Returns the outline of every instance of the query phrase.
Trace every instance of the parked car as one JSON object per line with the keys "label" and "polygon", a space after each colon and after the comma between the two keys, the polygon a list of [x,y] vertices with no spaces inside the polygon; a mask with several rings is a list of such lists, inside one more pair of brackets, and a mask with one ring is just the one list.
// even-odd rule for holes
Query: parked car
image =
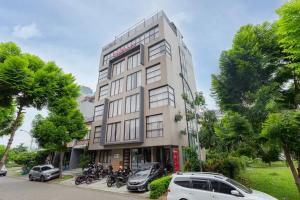
{"label": "parked car", "polygon": [[4,164],[0,170],[0,176],[6,176],[7,172],[7,170],[5,166]]}
{"label": "parked car", "polygon": [[149,186],[150,182],[162,176],[163,174],[163,170],[160,164],[161,163],[151,163],[140,167],[142,168],[138,170],[131,176],[130,176],[127,182],[127,189],[130,191],[145,191],[149,190]]}
{"label": "parked car", "polygon": [[29,175],[29,181],[38,180],[42,182],[59,177],[59,169],[57,168],[55,168],[51,165],[38,165],[40,166],[35,166],[30,170]]}
{"label": "parked car", "polygon": [[220,174],[210,173],[200,173],[182,173],[174,174],[170,183],[168,190],[167,200],[190,200],[194,199],[205,200],[277,200],[277,199],[269,195],[259,191],[253,190],[235,181]]}

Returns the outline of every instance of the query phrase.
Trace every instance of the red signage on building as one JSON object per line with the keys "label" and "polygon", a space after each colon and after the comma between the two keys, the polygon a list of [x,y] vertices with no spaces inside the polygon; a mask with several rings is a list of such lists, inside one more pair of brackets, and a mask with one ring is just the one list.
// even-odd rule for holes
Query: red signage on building
{"label": "red signage on building", "polygon": [[176,146],[176,148],[173,148],[173,158],[174,170],[175,172],[180,171],[179,155],[179,150]]}
{"label": "red signage on building", "polygon": [[137,45],[131,45],[133,44],[129,45],[128,47],[122,47],[113,52],[113,57],[116,57],[131,49],[135,47]]}

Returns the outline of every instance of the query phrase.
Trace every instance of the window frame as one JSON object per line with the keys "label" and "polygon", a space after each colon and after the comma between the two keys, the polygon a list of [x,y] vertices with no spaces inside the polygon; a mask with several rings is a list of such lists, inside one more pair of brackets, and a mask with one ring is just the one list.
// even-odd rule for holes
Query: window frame
{"label": "window frame", "polygon": [[[141,71],[137,71],[131,74],[127,75],[126,84],[126,91],[130,91],[135,89],[142,85],[142,71],[140,70]],[[129,84],[130,85],[130,89],[129,86]],[[129,83],[130,81],[130,84]]]}
{"label": "window frame", "polygon": [[[161,66],[159,62],[158,64],[156,64],[146,68],[146,84],[149,84],[154,83],[161,80]],[[158,72],[160,73],[151,77],[148,76],[151,74],[155,74],[153,73]],[[158,69],[153,70],[149,72],[149,70],[156,68],[154,67],[158,67]],[[148,81],[150,80],[154,80],[152,79],[156,79],[153,81]],[[155,78],[159,77],[159,79],[157,79]]]}
{"label": "window frame", "polygon": [[[164,123],[163,118],[163,114],[161,113],[153,115],[151,115],[146,117],[146,138],[152,138],[163,137],[164,135],[164,129],[163,125]],[[159,121],[152,122],[148,122],[149,120],[149,118],[154,117],[158,117],[156,116],[161,116],[161,120]],[[148,127],[149,125],[153,125],[151,124],[159,124],[155,126],[160,127],[162,128],[157,128],[149,130]],[[159,135],[153,136],[153,132],[155,132],[158,131]],[[150,135],[149,136],[149,131],[152,134]]]}
{"label": "window frame", "polygon": [[122,101],[123,99],[121,98],[119,99],[114,100],[110,102],[109,103],[109,108],[108,117],[110,118],[122,115],[122,105],[123,101]]}
{"label": "window frame", "polygon": [[[95,119],[101,120],[103,118],[104,112],[104,104],[100,104],[102,105],[98,105],[94,107],[94,120],[97,120]],[[101,110],[97,110],[97,108],[101,108],[102,106],[102,109]],[[100,111],[100,115],[99,113]]]}
{"label": "window frame", "polygon": [[[129,119],[124,121],[124,141],[132,141],[140,139],[139,138],[140,120],[139,118],[135,118],[133,119]],[[128,131],[128,135],[126,134],[127,128],[126,123],[128,122],[129,124]],[[134,122],[134,127],[132,127],[132,122]],[[134,136],[132,139],[132,134],[134,134]],[[134,133],[130,132],[133,131],[134,131]],[[127,135],[128,137],[125,136]]]}
{"label": "window frame", "polygon": [[[100,142],[101,138],[100,140],[102,133],[102,126],[95,126],[94,131],[93,144],[101,143]],[[97,131],[97,127],[98,129],[100,131]],[[97,137],[96,135],[97,133]],[[99,133],[99,137],[98,135]]]}
{"label": "window frame", "polygon": [[[138,112],[140,111],[140,93],[138,93],[128,96],[126,96],[125,101],[125,114],[128,114]],[[133,105],[132,106],[133,102],[135,102],[135,104]],[[135,101],[133,101],[133,98],[135,98]],[[134,110],[133,108],[134,107]]]}
{"label": "window frame", "polygon": [[108,68],[106,68],[102,70],[99,72],[98,82],[100,82],[104,81],[108,79]]}
{"label": "window frame", "polygon": [[[172,107],[176,108],[175,99],[175,92],[173,88],[169,85],[165,85],[163,86],[162,86],[149,90],[149,108],[155,108],[165,106],[174,106]],[[167,97],[152,101],[151,98],[154,98],[152,97],[160,95],[162,96],[166,94],[167,94]],[[151,106],[151,104],[163,101],[167,101],[169,103],[156,106]],[[164,91],[160,93],[154,94],[154,95],[150,93],[156,90],[163,89],[161,88],[166,88],[166,91]],[[170,92],[170,88],[171,90],[173,92]],[[170,98],[171,97],[173,98]]]}
{"label": "window frame", "polygon": [[[106,85],[100,86],[99,91],[99,98],[98,96],[99,101],[102,100],[103,100],[108,97],[108,92],[109,94],[108,90],[109,92],[108,86],[109,86],[107,83]],[[104,92],[105,92],[105,94],[100,94]],[[102,89],[105,88],[104,90]]]}
{"label": "window frame", "polygon": [[[121,139],[121,121],[117,122],[116,122],[108,124],[107,123],[106,139],[107,144],[108,143],[119,142]],[[120,130],[119,134],[117,133],[118,129]],[[108,133],[111,136],[109,137],[108,138]],[[110,138],[109,140],[107,139]]]}
{"label": "window frame", "polygon": [[170,44],[164,39],[148,47],[148,60],[150,61],[155,59],[159,57],[164,55],[168,57],[172,60],[172,53]]}
{"label": "window frame", "polygon": [[124,78],[122,76],[122,78],[115,80],[111,82],[110,95],[110,96],[114,96],[122,93],[123,91],[124,82]]}

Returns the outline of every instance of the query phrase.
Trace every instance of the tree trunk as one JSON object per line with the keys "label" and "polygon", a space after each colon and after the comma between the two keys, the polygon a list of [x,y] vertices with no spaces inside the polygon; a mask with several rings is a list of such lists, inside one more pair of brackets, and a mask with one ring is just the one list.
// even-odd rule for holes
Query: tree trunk
{"label": "tree trunk", "polygon": [[289,149],[287,145],[284,145],[284,153],[286,158],[286,162],[287,161],[292,173],[293,177],[295,181],[296,186],[298,190],[299,195],[300,197],[300,179],[297,173],[295,166],[291,157]]}
{"label": "tree trunk", "polygon": [[16,118],[13,123],[11,127],[11,131],[9,140],[8,141],[7,145],[1,160],[0,163],[0,170],[6,162],[7,160],[9,151],[11,146],[17,129],[19,124],[19,120],[20,121],[23,108],[23,106],[19,106]]}
{"label": "tree trunk", "polygon": [[63,165],[64,151],[61,151],[60,154],[60,160],[59,165],[60,173],[59,177],[62,178],[63,177],[62,174],[63,169]]}

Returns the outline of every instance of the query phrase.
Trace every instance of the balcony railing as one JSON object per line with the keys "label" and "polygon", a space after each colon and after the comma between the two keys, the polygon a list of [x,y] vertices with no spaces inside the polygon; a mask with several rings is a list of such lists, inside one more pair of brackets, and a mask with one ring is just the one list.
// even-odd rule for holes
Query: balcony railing
{"label": "balcony railing", "polygon": [[164,11],[161,10],[152,15],[151,17],[143,19],[136,24],[126,30],[120,34],[116,36],[115,37],[114,41],[103,47],[103,50],[106,50],[115,45],[124,41],[128,38],[132,36],[137,32],[150,25],[153,24],[158,21],[159,18],[163,16],[169,21],[169,20],[165,14]]}

